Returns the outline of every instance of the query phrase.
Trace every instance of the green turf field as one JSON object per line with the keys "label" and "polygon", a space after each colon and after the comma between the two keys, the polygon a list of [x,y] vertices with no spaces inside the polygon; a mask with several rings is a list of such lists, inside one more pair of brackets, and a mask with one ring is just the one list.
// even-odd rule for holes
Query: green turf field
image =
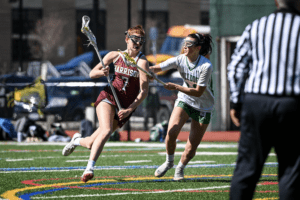
{"label": "green turf field", "polygon": [[[237,143],[212,143],[204,142],[200,144],[196,155],[185,169],[185,180],[178,182],[172,180],[175,169],[170,169],[164,177],[160,178],[154,177],[154,170],[165,161],[165,148],[163,143],[108,142],[96,164],[95,178],[86,183],[81,183],[80,178],[86,166],[90,151],[82,147],[78,147],[68,158],[61,155],[64,144],[32,143],[1,143],[0,145],[0,199],[124,199],[161,199],[195,199],[224,200],[229,198],[230,183],[235,165],[237,153]],[[254,199],[278,199],[277,170],[277,162],[276,157],[272,151],[263,170],[263,175],[256,189]],[[179,162],[180,156],[184,149],[185,142],[178,143],[175,158],[175,166]]]}

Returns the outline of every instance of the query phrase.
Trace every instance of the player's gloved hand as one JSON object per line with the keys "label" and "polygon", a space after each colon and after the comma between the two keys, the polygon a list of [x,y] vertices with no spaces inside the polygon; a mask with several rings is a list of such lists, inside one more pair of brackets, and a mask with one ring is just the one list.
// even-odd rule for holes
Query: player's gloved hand
{"label": "player's gloved hand", "polygon": [[165,84],[164,87],[165,89],[172,90],[176,90],[176,84],[169,82]]}
{"label": "player's gloved hand", "polygon": [[107,66],[105,68],[102,66],[101,65],[100,69],[102,72],[104,76],[108,76],[109,74],[110,68],[111,67]]}
{"label": "player's gloved hand", "polygon": [[118,116],[120,120],[122,120],[126,118],[130,115],[131,111],[131,109],[121,109],[120,111],[119,109]]}
{"label": "player's gloved hand", "polygon": [[154,80],[154,77],[156,77],[156,74],[150,70],[149,73],[150,74],[152,75],[150,77],[147,73],[148,78],[152,81]]}

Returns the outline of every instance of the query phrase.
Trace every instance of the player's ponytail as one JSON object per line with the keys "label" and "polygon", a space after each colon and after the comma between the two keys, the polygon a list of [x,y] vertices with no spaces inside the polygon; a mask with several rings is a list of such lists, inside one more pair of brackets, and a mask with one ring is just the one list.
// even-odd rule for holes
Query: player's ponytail
{"label": "player's ponytail", "polygon": [[212,37],[208,34],[201,34],[197,33],[195,34],[189,34],[188,37],[192,37],[192,38],[196,39],[197,44],[195,45],[200,46],[201,46],[201,48],[199,52],[199,54],[204,56],[211,53],[212,51]]}

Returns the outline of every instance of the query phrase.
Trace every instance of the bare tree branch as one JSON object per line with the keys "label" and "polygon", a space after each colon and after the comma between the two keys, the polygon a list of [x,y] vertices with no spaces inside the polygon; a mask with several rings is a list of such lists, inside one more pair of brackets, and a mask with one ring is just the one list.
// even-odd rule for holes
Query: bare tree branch
{"label": "bare tree branch", "polygon": [[65,39],[63,32],[64,27],[68,24],[67,20],[61,19],[57,13],[53,13],[48,16],[43,18],[43,19],[38,21],[36,24],[35,30],[33,30],[30,34],[33,40],[29,40],[29,44],[30,50],[34,58],[41,58],[45,60],[49,59],[54,52],[54,48],[55,49],[59,46],[65,46],[65,47],[71,42],[70,39]]}

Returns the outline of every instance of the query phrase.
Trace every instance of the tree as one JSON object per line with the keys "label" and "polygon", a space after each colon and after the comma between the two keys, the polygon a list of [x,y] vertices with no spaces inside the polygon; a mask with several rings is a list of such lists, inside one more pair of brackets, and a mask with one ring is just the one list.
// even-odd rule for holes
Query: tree
{"label": "tree", "polygon": [[35,28],[30,34],[31,38],[29,41],[30,52],[32,55],[34,59],[48,60],[55,53],[54,49],[57,49],[58,46],[62,46],[65,47],[71,42],[71,38],[64,37],[63,31],[64,27],[68,24],[67,20],[60,18],[58,14],[56,13],[51,13],[53,14],[49,14],[49,16],[45,17],[41,20],[37,21]]}

